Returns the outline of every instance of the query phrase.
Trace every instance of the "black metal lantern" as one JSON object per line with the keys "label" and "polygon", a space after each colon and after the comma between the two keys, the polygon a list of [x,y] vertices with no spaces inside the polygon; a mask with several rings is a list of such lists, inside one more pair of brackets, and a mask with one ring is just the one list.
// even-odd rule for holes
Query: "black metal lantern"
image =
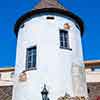
{"label": "black metal lantern", "polygon": [[41,93],[42,95],[42,100],[49,100],[48,96],[48,92],[46,88],[46,84],[44,84],[44,87]]}

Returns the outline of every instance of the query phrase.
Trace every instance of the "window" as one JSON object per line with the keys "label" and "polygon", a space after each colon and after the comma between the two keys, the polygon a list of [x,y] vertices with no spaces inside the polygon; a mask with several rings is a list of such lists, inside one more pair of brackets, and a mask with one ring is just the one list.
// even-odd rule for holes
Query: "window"
{"label": "window", "polygon": [[50,20],[54,20],[55,18],[51,16],[48,16],[47,19]]}
{"label": "window", "polygon": [[91,69],[91,71],[100,72],[100,66],[93,66]]}
{"label": "window", "polygon": [[69,46],[69,42],[68,31],[64,30],[60,30],[60,48],[65,49],[70,49],[71,50]]}
{"label": "window", "polygon": [[2,76],[0,72],[0,78],[1,80],[1,76]]}
{"label": "window", "polygon": [[37,49],[35,45],[34,47],[28,48],[26,52],[27,53],[26,56],[26,70],[36,70],[36,49]]}
{"label": "window", "polygon": [[11,72],[10,77],[13,78],[14,76],[14,72]]}

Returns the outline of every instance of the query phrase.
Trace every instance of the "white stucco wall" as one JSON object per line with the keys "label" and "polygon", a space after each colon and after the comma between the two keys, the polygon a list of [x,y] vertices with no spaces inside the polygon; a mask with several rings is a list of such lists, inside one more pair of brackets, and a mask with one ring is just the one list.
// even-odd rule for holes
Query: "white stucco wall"
{"label": "white stucco wall", "polygon": [[13,79],[14,75],[11,74],[15,72],[11,71],[8,71],[10,72],[0,72],[1,76],[0,74],[0,80],[9,80],[9,81]]}
{"label": "white stucco wall", "polygon": [[[0,75],[0,86],[9,86],[13,85],[13,82],[14,78],[13,80],[14,75],[11,74],[15,72],[14,71],[10,71],[6,72],[7,71],[3,72],[1,70]],[[5,70],[5,69],[4,68],[4,70]]]}
{"label": "white stucco wall", "polygon": [[97,71],[93,72],[89,71],[90,72],[86,72],[86,79],[88,83],[93,83],[98,82],[99,84],[100,80],[100,72],[95,72]]}
{"label": "white stucco wall", "polygon": [[[16,76],[14,89],[13,96],[13,100],[40,100],[42,99],[41,94],[44,84],[46,84],[49,92],[49,95],[48,95],[51,100],[57,100],[58,97],[63,96],[66,92],[72,96],[74,96],[73,90],[72,79],[72,64],[74,63],[78,64],[82,64],[83,58],[82,59],[82,54],[81,41],[80,32],[71,20],[70,20],[66,17],[58,15],[49,15],[43,14],[45,15],[38,16],[31,19],[25,23],[23,28],[20,28],[18,35],[17,46],[17,54],[16,59],[15,74]],[[18,81],[19,75],[24,69],[25,71],[26,52],[26,49],[35,45],[37,46],[37,65],[36,63],[37,70],[35,70],[27,71],[27,81],[23,82]],[[59,29],[63,29],[64,22],[65,23],[69,23],[69,24],[71,27],[69,31],[68,29],[70,48],[73,50],[61,49],[60,48],[59,33]],[[55,19],[51,21],[46,19],[46,16],[53,16],[56,18]]]}

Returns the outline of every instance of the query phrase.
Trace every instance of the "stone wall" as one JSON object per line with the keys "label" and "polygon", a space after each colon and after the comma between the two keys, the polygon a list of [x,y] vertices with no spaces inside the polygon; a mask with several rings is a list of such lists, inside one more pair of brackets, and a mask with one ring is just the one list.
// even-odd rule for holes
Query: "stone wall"
{"label": "stone wall", "polygon": [[87,84],[88,88],[89,98],[89,100],[100,100],[100,82],[96,82],[98,83],[89,83]]}
{"label": "stone wall", "polygon": [[[100,100],[100,82],[96,82],[98,83],[89,83],[87,84],[88,88],[89,96],[89,100]],[[12,88],[14,87],[10,86],[0,86],[0,100],[11,100],[12,98]]]}
{"label": "stone wall", "polygon": [[12,98],[12,86],[0,86],[0,100],[11,100]]}

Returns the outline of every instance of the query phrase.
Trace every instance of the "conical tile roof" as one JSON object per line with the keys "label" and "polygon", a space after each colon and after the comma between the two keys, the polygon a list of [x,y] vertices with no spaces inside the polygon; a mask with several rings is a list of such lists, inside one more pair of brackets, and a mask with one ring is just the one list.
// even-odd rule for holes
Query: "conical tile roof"
{"label": "conical tile roof", "polygon": [[36,5],[35,9],[39,9],[48,8],[57,8],[67,10],[62,6],[64,5],[62,5],[57,1],[59,0],[41,0],[38,5]]}
{"label": "conical tile roof", "polygon": [[74,20],[75,24],[78,25],[82,36],[84,29],[83,21],[79,18],[81,17],[79,17],[73,13],[63,7],[59,2],[59,0],[41,0],[35,7],[35,8],[25,14],[18,19],[15,25],[15,26],[14,30],[16,34],[16,38],[18,36],[18,32],[20,27],[25,21],[29,20],[29,17],[31,20],[32,17],[38,14],[45,13],[45,12],[52,13],[58,13],[68,17]]}

